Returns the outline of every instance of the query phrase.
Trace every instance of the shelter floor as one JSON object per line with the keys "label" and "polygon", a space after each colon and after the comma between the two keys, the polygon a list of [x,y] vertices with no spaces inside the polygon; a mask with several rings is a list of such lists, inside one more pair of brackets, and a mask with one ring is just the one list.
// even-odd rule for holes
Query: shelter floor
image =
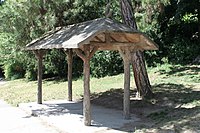
{"label": "shelter floor", "polygon": [[39,118],[58,129],[63,132],[76,133],[80,132],[85,133],[102,133],[100,132],[105,133],[104,132],[108,133],[127,132],[131,132],[135,130],[134,127],[127,126],[125,126],[130,124],[141,120],[133,114],[131,114],[131,118],[130,120],[126,120],[123,118],[122,111],[113,109],[109,109],[101,106],[92,105],[92,126],[84,126],[84,123],[82,111],[82,107],[83,103],[81,102],[71,102],[64,100],[60,100],[58,101],[47,101],[40,105],[41,104],[31,103],[23,103],[19,105],[20,108],[24,110],[31,115]]}

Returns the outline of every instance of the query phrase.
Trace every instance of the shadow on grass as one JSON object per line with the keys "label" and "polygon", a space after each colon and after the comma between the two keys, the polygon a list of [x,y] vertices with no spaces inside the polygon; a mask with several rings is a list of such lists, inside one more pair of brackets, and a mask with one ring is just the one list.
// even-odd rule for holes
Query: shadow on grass
{"label": "shadow on grass", "polygon": [[[198,123],[200,120],[200,91],[195,91],[191,89],[193,88],[188,88],[181,84],[162,83],[162,84],[153,85],[153,89],[155,94],[155,99],[145,100],[131,100],[131,112],[140,116],[144,121],[137,125],[137,129],[141,128],[145,129],[154,128],[158,128],[166,126],[168,124],[172,126],[174,131],[181,131],[186,129],[190,129],[194,131],[200,131],[200,127]],[[104,92],[92,95],[92,103],[111,108],[114,108],[122,110],[123,104],[123,89],[111,89],[111,90]],[[131,97],[135,97],[135,91],[131,91]],[[147,120],[152,124],[146,124],[150,126],[144,126]]]}
{"label": "shadow on grass", "polygon": [[[135,114],[142,119],[138,123],[138,121],[132,123],[128,123],[124,127],[124,129],[117,129],[123,131],[127,131],[127,129],[131,129],[132,132],[136,129],[142,129],[149,130],[153,128],[158,128],[160,129],[165,127],[166,125],[171,126],[174,132],[179,132],[187,129],[191,129],[193,131],[200,131],[199,120],[200,122],[200,91],[195,91],[191,88],[186,87],[181,84],[163,83],[152,86],[155,94],[155,98],[148,100],[135,100],[136,91],[131,90],[131,113]],[[119,110],[123,109],[123,88],[117,88],[115,89],[110,89],[109,91],[93,94],[91,96],[91,103],[99,105],[109,108],[114,108]],[[47,109],[43,109],[43,108],[35,110],[40,115],[50,116],[63,115],[67,113],[80,115],[82,118],[82,102],[78,103],[67,103],[61,104],[63,103],[45,104],[49,107]],[[106,123],[104,119],[100,123],[102,124]],[[99,123],[100,118],[95,118]],[[109,124],[105,124],[104,126],[109,127]],[[105,115],[106,113],[102,114]]]}
{"label": "shadow on grass", "polygon": [[[155,97],[154,99],[146,100],[131,100],[131,105],[133,105],[133,108],[140,107],[159,106],[166,107],[170,107],[174,108],[181,105],[191,103],[200,100],[200,93],[199,91],[195,91],[190,88],[188,88],[181,84],[163,83],[162,84],[158,84],[153,86]],[[97,93],[92,94],[91,98],[93,103],[104,106],[113,108],[122,109],[123,103],[123,89],[119,88],[117,89],[109,89],[111,90],[105,92]],[[132,90],[131,91],[131,97],[135,97],[136,92]]]}
{"label": "shadow on grass", "polygon": [[173,75],[183,76],[182,75],[192,74],[195,75],[199,73],[200,71],[200,67],[196,65],[192,66],[176,66],[176,65],[172,67],[168,67],[170,68],[170,72],[169,70],[162,69],[158,71],[162,74]]}
{"label": "shadow on grass", "polygon": [[[195,91],[190,88],[186,87],[185,86],[181,84],[163,83],[162,84],[158,84],[153,86],[156,97],[155,97],[158,101],[158,103],[162,106],[177,107],[179,105],[187,104],[191,103],[195,101],[199,101],[200,99],[200,93],[199,91]],[[163,104],[165,103],[171,103],[169,104]]]}
{"label": "shadow on grass", "polygon": [[199,71],[200,73],[200,67],[196,66],[188,66],[190,67],[186,66],[188,67],[184,66],[176,66],[174,67],[170,67],[171,71],[169,73],[170,75],[182,72],[188,73],[188,71],[191,73],[198,74]]}
{"label": "shadow on grass", "polygon": [[[113,88],[105,92],[95,93],[91,94],[91,101],[94,105],[95,104],[109,108],[123,109],[123,96],[124,90],[121,88],[117,88],[115,89]],[[134,90],[130,90],[131,103],[129,104],[133,105],[133,108],[140,107],[144,107],[151,106],[151,103],[147,101],[141,100],[131,100],[136,97],[136,91]]]}

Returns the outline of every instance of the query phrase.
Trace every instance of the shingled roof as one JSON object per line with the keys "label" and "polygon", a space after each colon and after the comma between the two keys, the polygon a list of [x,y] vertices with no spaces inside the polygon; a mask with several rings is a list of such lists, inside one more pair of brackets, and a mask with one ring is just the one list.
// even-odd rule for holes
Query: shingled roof
{"label": "shingled roof", "polygon": [[158,49],[158,46],[149,38],[143,33],[133,29],[130,27],[124,24],[117,22],[114,21],[108,18],[100,18],[95,20],[87,21],[85,22],[58,28],[53,31],[47,33],[40,38],[36,39],[29,43],[26,47],[27,50],[51,49],[59,49],[64,48],[62,49],[73,48],[80,48],[84,46],[82,45],[88,45],[88,44],[96,46],[98,46],[100,50],[115,50],[120,46],[129,46],[134,49],[154,50]]}

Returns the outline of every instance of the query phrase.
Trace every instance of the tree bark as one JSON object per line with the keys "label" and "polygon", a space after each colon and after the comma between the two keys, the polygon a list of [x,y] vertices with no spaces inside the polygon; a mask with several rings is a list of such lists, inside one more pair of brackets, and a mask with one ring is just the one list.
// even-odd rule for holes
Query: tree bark
{"label": "tree bark", "polygon": [[132,53],[132,66],[134,73],[134,77],[137,89],[137,97],[152,97],[153,95],[151,88],[151,87],[148,76],[145,63],[144,56],[142,51],[136,51]]}
{"label": "tree bark", "polygon": [[[132,55],[132,64],[134,75],[136,86],[138,94],[137,96],[142,97],[152,97],[153,95],[147,72],[145,67],[145,63],[144,59],[143,52],[139,50],[136,51],[131,53]],[[122,13],[123,23],[124,23],[128,25],[134,29],[137,29],[137,26],[135,21],[133,9],[132,5],[131,0],[120,0],[121,11]]]}

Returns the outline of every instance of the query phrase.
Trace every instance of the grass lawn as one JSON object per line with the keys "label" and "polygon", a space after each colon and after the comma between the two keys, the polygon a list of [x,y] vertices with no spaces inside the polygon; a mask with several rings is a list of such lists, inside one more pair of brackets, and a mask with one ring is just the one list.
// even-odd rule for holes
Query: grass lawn
{"label": "grass lawn", "polygon": [[[24,79],[18,79],[20,80],[9,81],[8,80],[6,84],[0,86],[0,98],[15,106],[16,106],[20,103],[25,102],[35,102],[37,97],[37,81],[34,81],[28,82]],[[43,100],[50,100],[57,99],[55,100],[62,99],[67,99],[67,81],[48,81],[44,80],[43,83]],[[95,78],[91,78],[91,93],[97,93],[101,92],[106,91],[112,88],[122,88],[123,86],[123,76],[121,73],[120,75],[109,77],[100,78],[100,79]],[[73,82],[73,100],[79,100],[82,98],[83,92],[83,82],[82,78],[79,79]]]}
{"label": "grass lawn", "polygon": [[[200,132],[200,128],[199,124],[200,118],[200,65],[195,65],[189,66],[171,65],[167,64],[148,69],[149,76],[155,97],[154,99],[146,100],[145,101],[131,100],[131,112],[138,115],[143,121],[139,122],[135,125],[130,125],[138,132],[155,132],[158,130],[172,130],[176,132],[184,131],[188,130]],[[92,101],[93,103],[108,107],[122,109],[123,87],[123,74],[115,76],[111,76],[98,79],[96,78],[91,78],[91,85]],[[23,102],[32,102],[36,101],[37,93],[37,81],[28,82],[23,79],[18,80],[10,81],[0,86],[0,98],[15,106]],[[43,100],[63,99],[67,99],[67,81],[51,81],[43,80]],[[83,82],[81,78],[73,82],[73,100],[79,100],[82,98],[83,90]],[[131,93],[133,98],[135,93],[134,88],[135,88],[133,76],[131,76]]]}

